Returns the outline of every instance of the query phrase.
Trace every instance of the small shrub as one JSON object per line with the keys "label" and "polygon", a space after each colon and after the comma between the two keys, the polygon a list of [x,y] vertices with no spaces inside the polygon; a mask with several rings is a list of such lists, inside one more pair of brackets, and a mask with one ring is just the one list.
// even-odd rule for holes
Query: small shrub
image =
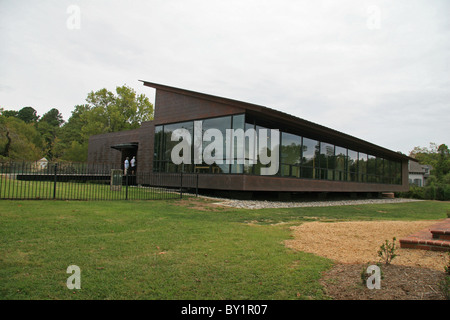
{"label": "small shrub", "polygon": [[448,254],[448,259],[446,267],[445,265],[444,267],[445,271],[448,276],[450,276],[450,251]]}
{"label": "small shrub", "polygon": [[446,275],[442,283],[441,288],[442,291],[444,295],[447,300],[450,300],[450,276],[448,275]]}
{"label": "small shrub", "polygon": [[379,250],[378,252],[378,256],[379,256],[381,261],[385,263],[387,265],[389,265],[394,258],[399,255],[395,253],[397,249],[395,243],[396,239],[394,236],[392,243],[391,243],[387,240],[381,245]]}
{"label": "small shrub", "polygon": [[448,256],[449,257],[447,263],[444,267],[445,273],[444,279],[440,284],[440,289],[443,294],[447,300],[450,300],[450,253],[449,251]]}

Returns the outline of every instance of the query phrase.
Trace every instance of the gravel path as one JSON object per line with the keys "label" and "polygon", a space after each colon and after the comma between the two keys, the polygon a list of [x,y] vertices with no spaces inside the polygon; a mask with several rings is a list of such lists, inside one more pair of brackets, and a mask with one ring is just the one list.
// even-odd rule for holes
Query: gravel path
{"label": "gravel path", "polygon": [[329,201],[321,201],[299,202],[266,201],[246,200],[233,200],[216,198],[206,197],[205,198],[221,200],[217,204],[230,207],[250,209],[277,208],[305,207],[313,207],[336,206],[370,204],[397,203],[417,201],[421,201],[422,200],[398,198],[394,199],[368,199]]}

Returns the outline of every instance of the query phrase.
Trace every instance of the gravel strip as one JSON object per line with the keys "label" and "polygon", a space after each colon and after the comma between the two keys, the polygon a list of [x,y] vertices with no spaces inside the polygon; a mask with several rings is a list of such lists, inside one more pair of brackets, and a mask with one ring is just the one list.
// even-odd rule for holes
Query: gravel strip
{"label": "gravel strip", "polygon": [[223,200],[215,204],[231,207],[238,208],[252,209],[275,208],[309,207],[315,207],[338,206],[350,205],[373,204],[396,203],[410,202],[417,201],[421,201],[423,200],[398,198],[394,199],[375,199],[353,200],[325,201],[296,202],[268,201],[244,200],[233,200],[216,198],[206,197],[204,198]]}

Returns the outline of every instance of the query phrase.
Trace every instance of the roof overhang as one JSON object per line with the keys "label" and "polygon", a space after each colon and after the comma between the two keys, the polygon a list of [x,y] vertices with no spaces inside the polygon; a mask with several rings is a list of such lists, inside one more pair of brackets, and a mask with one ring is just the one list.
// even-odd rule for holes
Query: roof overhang
{"label": "roof overhang", "polygon": [[134,149],[138,148],[138,143],[136,142],[128,142],[130,143],[125,143],[117,144],[110,147],[112,148],[121,151],[125,149]]}
{"label": "roof overhang", "polygon": [[275,123],[282,123],[285,130],[294,129],[300,127],[305,131],[313,135],[319,135],[323,137],[327,137],[327,142],[336,144],[340,142],[357,151],[361,152],[370,153],[376,156],[388,156],[391,158],[405,161],[409,160],[413,161],[417,160],[399,152],[393,151],[347,134],[312,122],[274,109],[250,103],[240,101],[197,92],[141,80],[144,85],[155,89],[193,97],[201,99],[234,106],[245,109],[247,113]]}

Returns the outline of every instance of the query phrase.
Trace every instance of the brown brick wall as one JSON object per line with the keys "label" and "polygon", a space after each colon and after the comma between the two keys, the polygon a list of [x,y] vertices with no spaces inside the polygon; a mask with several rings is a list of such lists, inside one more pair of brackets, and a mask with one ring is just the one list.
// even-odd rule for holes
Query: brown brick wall
{"label": "brown brick wall", "polygon": [[139,145],[137,157],[137,162],[139,172],[151,172],[153,169],[154,140],[154,124],[153,120],[148,122],[144,122],[139,130],[139,140],[138,138]]}
{"label": "brown brick wall", "polygon": [[154,119],[156,125],[161,124],[187,121],[191,120],[230,115],[235,114],[244,113],[244,109],[220,103],[174,93],[161,90],[156,90],[155,107],[155,115]]}
{"label": "brown brick wall", "polygon": [[91,136],[89,140],[88,155],[88,163],[121,163],[121,152],[115,149],[110,146],[122,143],[135,142],[139,142],[139,135],[140,129],[103,134]]}

